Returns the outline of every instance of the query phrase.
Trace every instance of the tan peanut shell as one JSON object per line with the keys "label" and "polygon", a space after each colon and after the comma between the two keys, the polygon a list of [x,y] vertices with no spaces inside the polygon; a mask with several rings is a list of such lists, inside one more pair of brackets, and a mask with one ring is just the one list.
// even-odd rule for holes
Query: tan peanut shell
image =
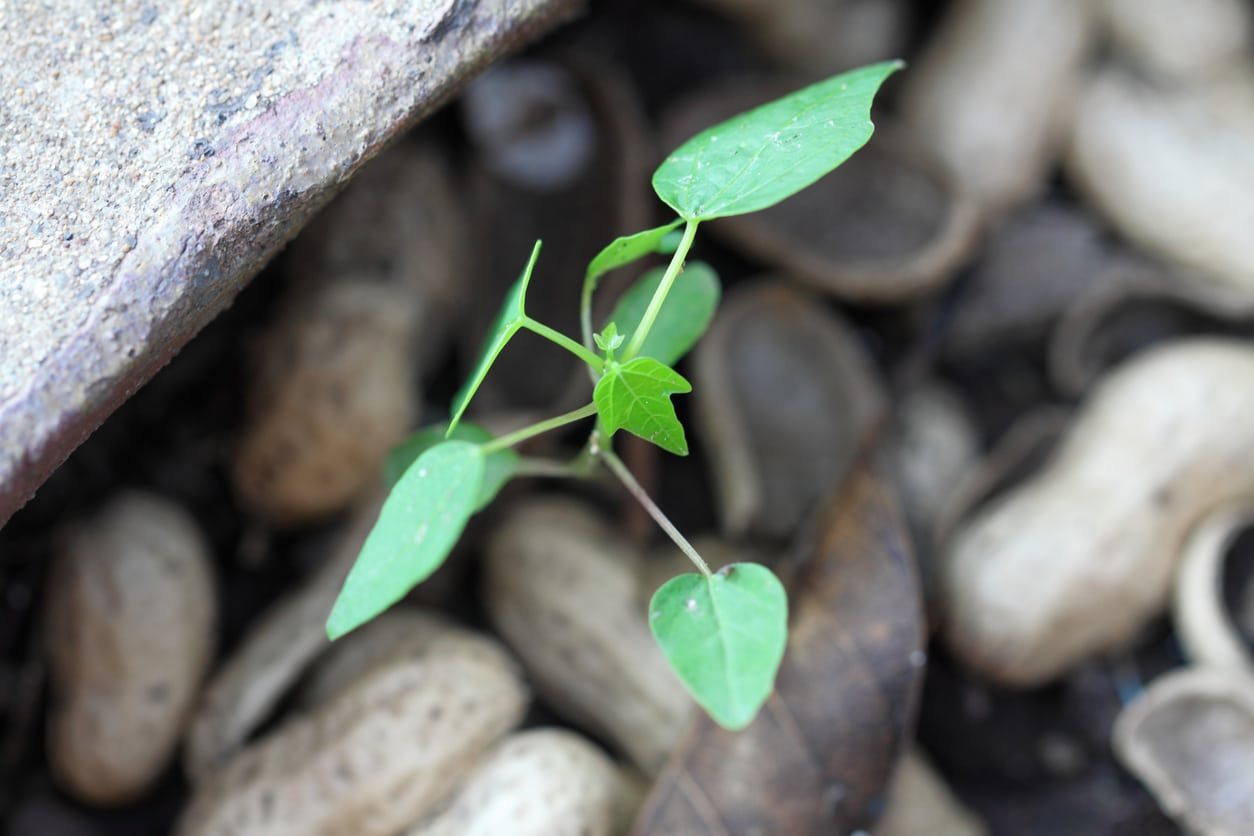
{"label": "tan peanut shell", "polygon": [[324,625],[338,592],[378,514],[383,498],[378,494],[362,503],[326,556],[325,561],[305,584],[279,601],[263,614],[206,683],[189,727],[183,758],[186,772],[195,780],[230,757],[265,719],[313,660],[330,646]]}
{"label": "tan peanut shell", "polygon": [[247,389],[250,414],[231,465],[237,495],[246,509],[277,526],[291,526],[324,517],[345,507],[379,479],[379,471],[388,450],[402,438],[414,420],[416,371],[413,344],[417,302],[410,288],[400,283],[380,283],[352,275],[289,298],[289,304],[261,344],[256,372]]}
{"label": "tan peanut shell", "polygon": [[[1087,292],[1073,294],[1071,302],[1055,320],[1047,345],[1048,370],[1055,389],[1067,396],[1082,395],[1121,352],[1126,353],[1144,336],[1145,322],[1189,319],[1206,321],[1205,327],[1167,326],[1167,332],[1179,335],[1200,331],[1219,332],[1254,319],[1254,295],[1234,285],[1196,280],[1142,261],[1130,260],[1112,265]],[[1158,340],[1167,338],[1161,331]]]}
{"label": "tan peanut shell", "polygon": [[1254,69],[1246,63],[1221,77],[1160,90],[1127,71],[1107,67],[1086,83],[1077,105],[1066,163],[1067,176],[1123,237],[1207,279],[1238,288],[1247,296],[1254,294],[1254,249],[1250,245],[1250,230],[1254,228],[1254,159],[1248,150],[1254,145]]}
{"label": "tan peanut shell", "polygon": [[462,640],[477,647],[483,639],[472,631],[458,626],[437,613],[402,604],[393,608],[334,643],[325,651],[301,689],[300,701],[303,706],[311,707],[326,703],[376,668],[388,664],[398,658],[425,653],[435,646]]}
{"label": "tan peanut shell", "polygon": [[946,506],[953,498],[956,486],[975,469],[979,450],[979,442],[973,420],[961,399],[946,386],[935,381],[925,381],[904,392],[897,406],[889,451],[889,460],[907,520],[916,539],[916,555],[925,599],[934,624],[938,568],[934,533]]}
{"label": "tan peanut shell", "polygon": [[306,226],[290,247],[285,260],[288,279],[298,284],[297,294],[304,294],[313,285],[336,282],[347,276],[367,274],[371,280],[408,287],[417,302],[417,352],[420,358],[432,355],[445,340],[473,286],[467,280],[467,238],[469,229],[454,166],[439,145],[427,138],[414,142],[412,135],[372,159],[353,178],[346,188]]}
{"label": "tan peanut shell", "polygon": [[1238,541],[1254,527],[1254,496],[1244,496],[1214,509],[1199,521],[1191,531],[1183,549],[1173,591],[1173,624],[1176,636],[1187,658],[1197,664],[1254,674],[1254,655],[1243,629],[1248,627],[1248,600],[1237,600],[1235,608],[1229,608],[1225,581],[1229,555],[1238,548]]}
{"label": "tan peanut shell", "polygon": [[1119,54],[1139,69],[1147,71],[1157,78],[1174,81],[1205,76],[1224,64],[1249,53],[1254,32],[1254,12],[1247,0],[1099,0],[1103,20]]}
{"label": "tan peanut shell", "polygon": [[950,5],[935,37],[904,79],[902,115],[909,132],[922,138],[963,187],[993,213],[1026,200],[1043,187],[1064,135],[1066,118],[1094,35],[1095,21],[1090,0],[961,0]]}
{"label": "tan peanut shell", "polygon": [[916,747],[909,750],[900,758],[887,792],[886,809],[874,828],[875,836],[923,836],[930,833],[939,836],[984,836],[988,831],[986,825],[956,797],[922,752]]}
{"label": "tan peanut shell", "polygon": [[1113,750],[1125,767],[1144,783],[1164,811],[1188,833],[1203,836],[1246,836],[1254,831],[1254,680],[1248,673],[1202,666],[1181,668],[1159,677],[1118,715],[1112,734]]}
{"label": "tan peanut shell", "polygon": [[330,514],[347,506],[367,485],[378,481],[378,467],[387,451],[410,427],[418,405],[414,389],[424,358],[438,351],[468,291],[464,208],[447,159],[433,143],[405,141],[379,156],[296,238],[287,260],[289,284],[277,319],[261,341],[247,395],[250,415],[236,451],[232,475],[245,508],[276,526],[295,526]]}
{"label": "tan peanut shell", "polygon": [[847,474],[866,439],[888,411],[882,379],[855,329],[812,295],[792,288],[782,276],[740,285],[726,295],[710,328],[694,352],[693,365],[696,417],[709,457],[723,533],[736,538],[747,533],[780,539],[794,535],[807,513]]}
{"label": "tan peanut shell", "polygon": [[118,496],[72,535],[54,565],[48,587],[46,641],[53,700],[48,722],[48,755],[58,784],[77,799],[100,804],[124,803],[141,795],[165,769],[176,747],[212,652],[216,615],[216,599],[209,548],[195,521],[182,509],[160,496],[132,491]]}
{"label": "tan peanut shell", "polygon": [[691,711],[692,703],[654,641],[646,621],[647,605],[642,601],[635,573],[640,556],[627,546],[595,514],[570,499],[537,499],[518,506],[492,535],[488,546],[484,598],[491,621],[523,661],[538,692],[564,717],[607,738],[649,776],[655,774],[669,754]]}
{"label": "tan peanut shell", "polygon": [[1254,361],[1254,345],[1233,340],[1193,339],[1161,345],[1133,358],[1102,380],[1048,463],[1031,478],[992,502],[957,530],[942,562],[943,635],[953,652],[968,665],[997,682],[1028,687],[1052,679],[1086,657],[1121,645],[1166,607],[1176,563],[1191,526],[1215,505],[1254,489]]}
{"label": "tan peanut shell", "polygon": [[722,13],[736,22],[748,37],[777,63],[812,74],[824,76],[854,67],[892,58],[901,54],[907,26],[908,4],[900,0],[699,0],[700,4]]}
{"label": "tan peanut shell", "polygon": [[632,800],[630,784],[615,764],[593,744],[572,732],[559,729],[537,729],[517,733],[507,738],[480,761],[449,807],[406,831],[408,836],[609,836],[621,831]]}
{"label": "tan peanut shell", "polygon": [[979,443],[973,419],[962,400],[949,387],[934,381],[926,381],[905,392],[898,406],[891,458],[906,514],[921,542],[930,542],[933,527],[955,486],[972,468],[978,453]]}
{"label": "tan peanut shell", "polygon": [[436,809],[455,791],[480,756],[522,719],[529,696],[517,668],[499,644],[485,637],[473,649],[462,643],[442,646],[438,643],[422,652],[380,666],[309,714],[292,719],[270,735],[249,746],[200,783],[177,828],[179,836],[288,836],[392,836]]}

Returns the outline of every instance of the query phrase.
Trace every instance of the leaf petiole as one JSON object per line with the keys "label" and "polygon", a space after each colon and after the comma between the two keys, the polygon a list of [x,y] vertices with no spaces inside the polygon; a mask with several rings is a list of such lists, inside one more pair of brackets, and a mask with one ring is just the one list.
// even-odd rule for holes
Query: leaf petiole
{"label": "leaf petiole", "polygon": [[706,578],[710,578],[712,573],[708,565],[696,550],[669,520],[664,513],[653,501],[624,464],[608,446],[602,446],[599,441],[594,439],[592,449],[594,453],[602,458],[608,467],[662,529],[701,572]]}
{"label": "leaf petiole", "polygon": [[547,432],[596,414],[597,408],[593,402],[577,409],[536,423],[499,437],[480,446],[481,451],[485,456],[498,451],[512,447],[529,439]]}
{"label": "leaf petiole", "polygon": [[523,327],[547,339],[565,349],[580,358],[598,374],[602,368],[602,359],[592,351],[569,337],[554,329],[526,316],[521,323]]}
{"label": "leaf petiole", "polygon": [[650,331],[675,280],[681,272],[687,255],[692,245],[699,222],[698,220],[688,220],[685,226],[683,235],[661,280],[638,326],[620,357],[620,362],[626,362],[632,359],[638,354]]}
{"label": "leaf petiole", "polygon": [[[604,248],[593,258],[586,269],[580,304],[580,318],[583,343],[590,351],[593,347],[593,337],[591,304],[594,291],[601,277],[607,273],[647,255],[659,251],[659,245],[684,221],[677,219],[666,225],[619,237]],[[665,251],[668,256],[674,252],[672,248]]]}
{"label": "leaf petiole", "polygon": [[554,459],[524,456],[520,458],[517,464],[515,474],[520,477],[557,478],[586,478],[590,475],[586,468],[581,465],[578,459],[571,461],[566,461]]}

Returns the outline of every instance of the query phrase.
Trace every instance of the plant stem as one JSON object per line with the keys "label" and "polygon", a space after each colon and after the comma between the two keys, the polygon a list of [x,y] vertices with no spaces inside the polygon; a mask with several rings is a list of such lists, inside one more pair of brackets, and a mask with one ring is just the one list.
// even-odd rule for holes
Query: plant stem
{"label": "plant stem", "polygon": [[523,327],[549,340],[571,352],[596,371],[600,372],[602,368],[602,360],[596,353],[558,331],[526,316],[523,321]]}
{"label": "plant stem", "polygon": [[580,307],[580,321],[581,333],[584,346],[590,351],[594,350],[591,309],[593,294],[599,277],[589,271],[585,276],[581,292]]}
{"label": "plant stem", "polygon": [[604,460],[609,468],[654,520],[703,574],[708,578],[712,575],[710,568],[695,549],[670,521],[635,479],[631,472],[612,450],[597,443],[594,447],[594,452]]}
{"label": "plant stem", "polygon": [[581,408],[544,420],[497,438],[481,445],[481,450],[485,455],[514,446],[533,437],[596,414],[597,410],[594,403],[589,403]]}
{"label": "plant stem", "polygon": [[571,462],[552,459],[524,456],[519,459],[515,472],[517,476],[528,477],[583,478],[588,477],[585,469],[578,467],[576,462]]}
{"label": "plant stem", "polygon": [[636,356],[648,335],[675,280],[682,270],[686,256],[693,242],[699,221],[689,220],[685,227],[683,237],[674,253],[665,273],[628,345],[621,354],[620,362],[627,362]]}

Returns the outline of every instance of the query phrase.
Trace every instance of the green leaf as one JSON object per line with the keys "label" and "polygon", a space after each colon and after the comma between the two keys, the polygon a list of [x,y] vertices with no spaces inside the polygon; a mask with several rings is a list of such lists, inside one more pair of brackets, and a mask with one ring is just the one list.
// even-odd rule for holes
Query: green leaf
{"label": "green leaf", "polygon": [[[420,455],[446,438],[447,424],[441,423],[417,431],[392,449],[384,462],[384,479],[389,486],[394,486]],[[474,511],[480,511],[491,502],[518,469],[519,455],[509,448],[486,454],[484,474]],[[479,425],[464,421],[456,426],[449,437],[477,444],[483,444],[493,440],[494,436]]]}
{"label": "green leaf", "polygon": [[408,468],[389,494],[335,603],[326,625],[328,637],[334,640],[382,613],[438,568],[455,545],[475,507],[484,476],[485,458],[478,445],[464,441],[448,441],[429,448]]}
{"label": "green leaf", "polygon": [[656,252],[669,233],[676,229],[683,221],[678,219],[669,224],[615,239],[593,258],[586,270],[586,279],[592,281],[613,270]]}
{"label": "green leaf", "polygon": [[605,373],[594,389],[593,397],[606,431],[611,437],[620,427],[677,455],[688,455],[688,448],[683,428],[679,422],[670,399],[671,394],[691,392],[691,384],[672,369],[649,357],[637,357],[624,364],[608,363]]}
{"label": "green leaf", "polygon": [[[704,263],[694,262],[686,267],[675,280],[638,355],[651,357],[667,365],[673,365],[688,352],[709,326],[720,299],[721,291],[719,280],[713,269]],[[665,268],[658,268],[645,273],[619,300],[609,319],[618,325],[624,335],[631,335],[636,330],[654,293],[665,274]]]}
{"label": "green leaf", "polygon": [[594,334],[594,341],[599,348],[604,352],[609,353],[614,351],[621,346],[625,338],[624,335],[619,334],[616,323],[611,321],[604,328],[602,333]]}
{"label": "green leaf", "polygon": [[747,726],[770,695],[787,642],[787,596],[781,583],[768,568],[754,563],[736,563],[726,567],[709,577],[691,573],[673,578],[657,590],[650,604],[650,627],[668,661],[694,698],[720,726],[736,731]]}
{"label": "green leaf", "polygon": [[686,220],[703,220],[758,211],[786,199],[835,169],[868,141],[874,131],[869,116],[873,98],[885,79],[904,65],[899,61],[889,61],[843,73],[737,116],[695,135],[669,156],[654,173],[652,182],[657,195]]}
{"label": "green leaf", "polygon": [[451,436],[476,391],[482,383],[495,360],[508,342],[522,327],[527,318],[525,312],[525,296],[541,247],[541,241],[537,240],[527,264],[522,273],[508,293],[496,320],[489,332],[476,367],[470,378],[454,397],[452,413],[447,436]]}

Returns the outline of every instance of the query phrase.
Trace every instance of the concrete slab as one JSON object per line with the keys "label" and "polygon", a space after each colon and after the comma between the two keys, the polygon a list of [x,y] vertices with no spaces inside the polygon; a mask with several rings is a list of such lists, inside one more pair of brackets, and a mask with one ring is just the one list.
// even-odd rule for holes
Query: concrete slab
{"label": "concrete slab", "polygon": [[99,3],[89,0],[0,3],[0,526],[101,422],[208,322],[365,160],[444,101],[474,72],[572,13],[581,0],[205,0]]}

